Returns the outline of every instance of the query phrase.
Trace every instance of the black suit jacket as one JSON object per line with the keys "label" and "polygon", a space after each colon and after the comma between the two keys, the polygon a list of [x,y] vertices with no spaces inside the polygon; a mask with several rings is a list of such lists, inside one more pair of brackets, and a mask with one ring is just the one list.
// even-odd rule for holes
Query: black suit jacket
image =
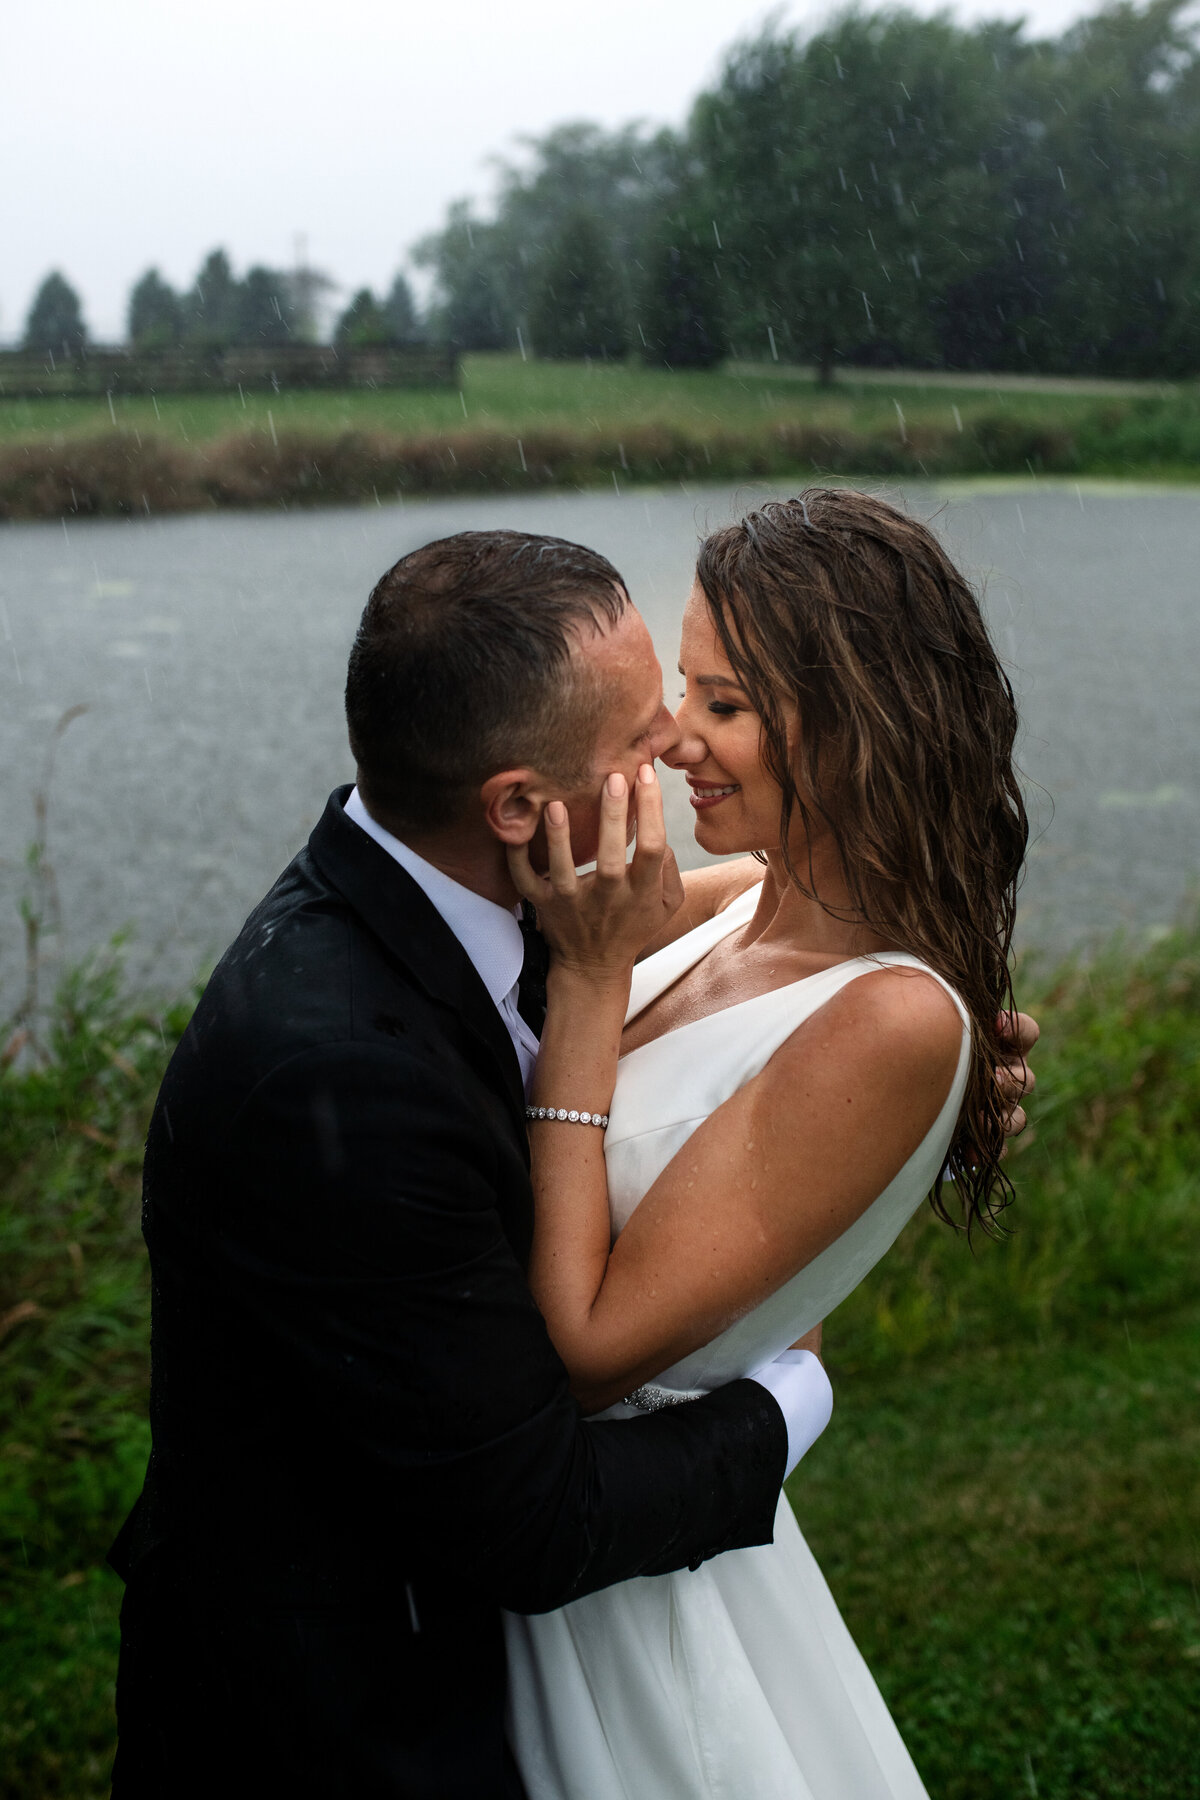
{"label": "black suit jacket", "polygon": [[584,1422],[522,1274],[533,1218],[520,1072],[508,1034],[467,956],[415,882],[344,814],[344,788],[220,963],[166,1073],[147,1139],[143,1216],[153,1275],[152,1453],[143,1492],[112,1553],[127,1582],[118,1698],[121,1733],[114,1792],[128,1798],[240,1792],[477,1800],[520,1792],[503,1742],[504,1669],[498,1610],[543,1611],[620,1579],[692,1565],[726,1548],[769,1541],[787,1446],[779,1407],[756,1383],[737,1383],[699,1402],[634,1422]]}

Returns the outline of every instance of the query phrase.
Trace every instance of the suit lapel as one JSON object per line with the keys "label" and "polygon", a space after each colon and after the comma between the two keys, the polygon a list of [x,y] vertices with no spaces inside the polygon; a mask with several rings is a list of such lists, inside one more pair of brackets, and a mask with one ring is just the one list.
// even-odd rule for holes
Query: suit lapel
{"label": "suit lapel", "polygon": [[518,1121],[522,1143],[525,1139],[524,1094],[519,1063],[509,1034],[476,969],[460,943],[418,885],[398,863],[343,812],[350,787],[335,789],[309,841],[309,852],[326,878],[335,886],[392,957],[403,964],[412,980],[433,1002],[451,1011],[484,1056],[489,1083],[501,1088]]}

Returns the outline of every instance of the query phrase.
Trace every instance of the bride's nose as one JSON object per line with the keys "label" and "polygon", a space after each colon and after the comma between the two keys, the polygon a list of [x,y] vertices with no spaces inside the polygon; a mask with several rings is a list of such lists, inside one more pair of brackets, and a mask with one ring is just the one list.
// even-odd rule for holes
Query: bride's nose
{"label": "bride's nose", "polygon": [[709,753],[706,741],[691,721],[689,704],[685,698],[675,716],[676,740],[667,752],[662,754],[662,759],[671,769],[686,769],[704,761]]}

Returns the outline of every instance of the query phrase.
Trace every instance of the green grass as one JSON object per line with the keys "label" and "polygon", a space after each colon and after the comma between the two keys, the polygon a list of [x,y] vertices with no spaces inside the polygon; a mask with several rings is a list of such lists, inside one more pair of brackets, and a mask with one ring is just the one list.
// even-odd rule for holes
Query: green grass
{"label": "green grass", "polygon": [[899,403],[906,428],[968,431],[981,420],[1082,432],[1096,473],[1121,473],[1129,463],[1175,469],[1200,462],[1200,390],[1184,390],[1164,398],[1150,382],[1143,397],[1098,399],[1088,393],[1050,394],[971,386],[864,383],[845,376],[827,389],[788,370],[665,371],[636,364],[525,362],[513,354],[479,353],[463,356],[461,390],[450,389],[171,396],[100,399],[0,400],[0,443],[75,439],[119,429],[197,444],[244,432],[293,432],[333,437],[347,431],[404,435],[565,429],[604,440],[625,429],[660,425],[700,440],[726,433],[766,434],[779,425],[798,425],[860,439],[900,436]]}
{"label": "green grass", "polygon": [[1200,1564],[1200,1305],[1141,1327],[1096,1327],[1075,1342],[982,1348],[865,1381],[839,1372],[836,1347],[829,1357],[837,1396],[832,1426],[790,1485],[797,1515],[935,1800],[1006,1800],[1035,1793],[1045,1800],[1192,1800],[1200,1793],[1200,1615],[1196,1587]]}
{"label": "green grass", "polygon": [[[335,434],[348,430],[414,433],[461,431],[465,427],[522,430],[563,427],[605,435],[625,427],[658,424],[701,434],[753,430],[781,423],[800,423],[867,434],[899,428],[889,388],[843,380],[826,390],[809,380],[744,373],[654,370],[636,364],[523,362],[518,355],[476,353],[462,357],[462,390],[306,392],[212,395],[114,398],[112,413],[105,399],[0,400],[0,441],[95,435],[113,427],[201,442],[249,429],[267,432],[269,410],[276,429]],[[907,421],[953,427],[955,406],[965,423],[985,412],[1051,424],[1089,415],[1095,399],[962,388],[904,386],[895,390]]]}
{"label": "green grass", "polygon": [[46,1066],[0,1072],[0,1696],[0,1794],[6,1800],[105,1795],[112,1748],[112,1694],[120,1584],[103,1562],[114,1529],[140,1486],[149,1440],[147,1421],[148,1282],[139,1229],[141,1149],[149,1110],[170,1046],[186,1023],[186,1006],[158,1015],[129,1007],[111,964],[67,981],[55,1009]]}
{"label": "green grass", "polygon": [[[1200,924],[1135,957],[1123,953],[1022,983],[1044,1026],[1035,1120],[1011,1166],[1018,1191],[1010,1240],[974,1247],[922,1214],[883,1264],[827,1324],[827,1353],[838,1393],[834,1425],[791,1485],[799,1517],[936,1800],[1186,1800],[1200,1794],[1200,1476]],[[106,1792],[119,1586],[102,1555],[139,1483],[145,1451],[147,1274],[136,1221],[139,1145],[159,1072],[187,1009],[158,1017],[130,1006],[112,972],[71,982],[57,1008],[51,1060],[41,1069],[13,1061],[0,1083],[0,1800],[91,1799]]]}

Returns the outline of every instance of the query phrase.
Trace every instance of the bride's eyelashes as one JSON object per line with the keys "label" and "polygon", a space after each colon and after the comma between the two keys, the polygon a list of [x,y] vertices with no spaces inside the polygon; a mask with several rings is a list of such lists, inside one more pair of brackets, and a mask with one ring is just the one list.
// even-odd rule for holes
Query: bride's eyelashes
{"label": "bride's eyelashes", "polygon": [[[718,716],[731,716],[744,709],[734,704],[712,700],[706,703],[705,711]],[[687,698],[686,691],[681,691],[678,696],[681,702]]]}

